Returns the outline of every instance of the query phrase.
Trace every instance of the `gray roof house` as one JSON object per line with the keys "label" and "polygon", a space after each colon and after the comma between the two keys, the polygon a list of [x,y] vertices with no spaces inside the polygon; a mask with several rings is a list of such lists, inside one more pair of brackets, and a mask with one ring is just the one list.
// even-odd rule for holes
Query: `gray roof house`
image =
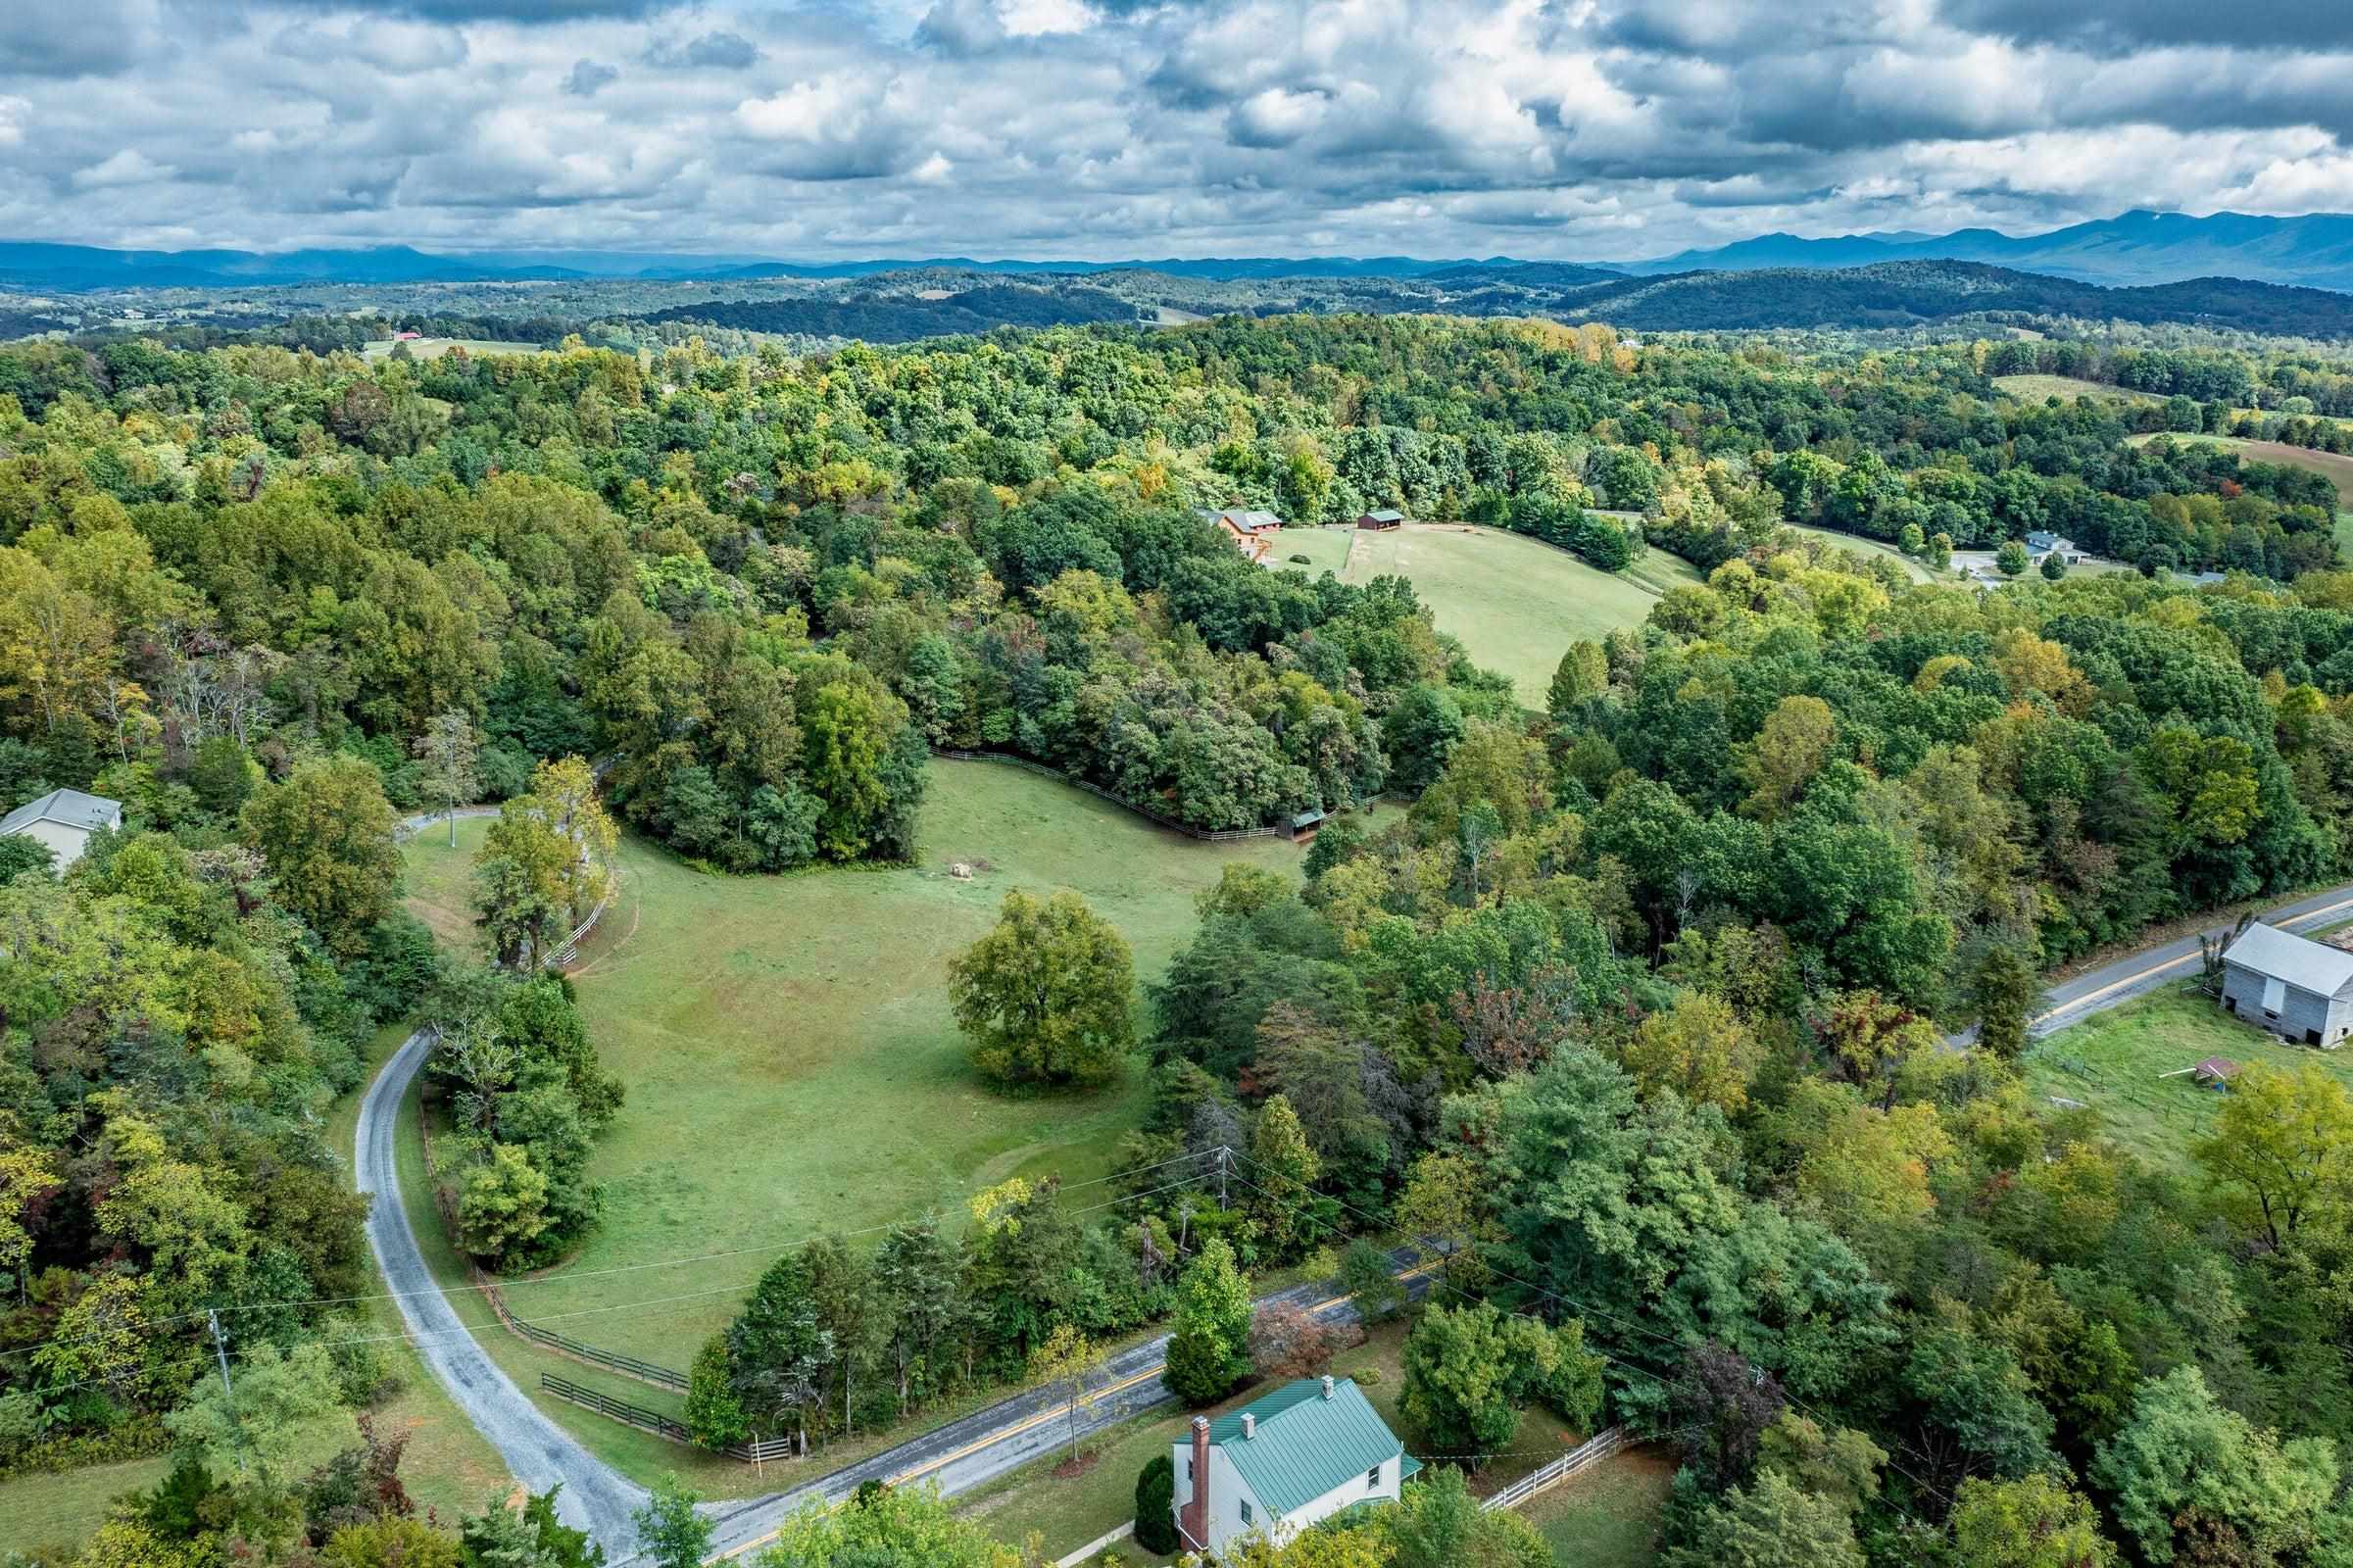
{"label": "gray roof house", "polygon": [[63,871],[81,857],[89,835],[96,830],[120,828],[122,820],[122,803],[74,789],[58,789],[27,803],[0,818],[0,835],[27,837],[51,849],[57,869]]}
{"label": "gray roof house", "polygon": [[2353,1024],[2353,954],[2257,923],[2251,925],[2224,952],[2224,1008],[2245,1021],[2289,1040],[2335,1050]]}
{"label": "gray roof house", "polygon": [[1189,1442],[1173,1445],[1176,1469],[1174,1505],[1182,1549],[1220,1556],[1245,1537],[1257,1535],[1279,1547],[1309,1526],[1350,1507],[1398,1500],[1403,1481],[1420,1469],[1353,1382],[1327,1377],[1294,1381],[1235,1412],[1193,1420]]}

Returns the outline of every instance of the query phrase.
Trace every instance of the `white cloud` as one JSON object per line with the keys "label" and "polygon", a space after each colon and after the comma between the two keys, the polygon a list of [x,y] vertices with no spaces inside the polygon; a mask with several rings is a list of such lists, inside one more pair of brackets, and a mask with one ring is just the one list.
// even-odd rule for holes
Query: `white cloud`
{"label": "white cloud", "polygon": [[172,177],[176,172],[172,166],[157,164],[135,149],[125,148],[115,153],[101,162],[78,171],[72,176],[74,185],[87,189],[145,184]]}
{"label": "white cloud", "polygon": [[2338,28],[2294,51],[2234,42],[2230,9],[2171,0],[2161,28],[2127,0],[2083,0],[2120,20],[2103,31],[2028,25],[2029,0],[935,0],[794,10],[728,0],[665,9],[646,0],[415,0],[375,8],[335,0],[88,0],[104,28],[42,21],[0,36],[0,234],[96,242],[264,245],[403,242],[449,248],[646,244],[813,257],[917,251],[1106,257],[1339,249],[1602,258],[1654,254],[1777,227],[1819,233],[1983,222],[2027,230],[2139,206],[2278,211],[2353,208],[2353,42]]}

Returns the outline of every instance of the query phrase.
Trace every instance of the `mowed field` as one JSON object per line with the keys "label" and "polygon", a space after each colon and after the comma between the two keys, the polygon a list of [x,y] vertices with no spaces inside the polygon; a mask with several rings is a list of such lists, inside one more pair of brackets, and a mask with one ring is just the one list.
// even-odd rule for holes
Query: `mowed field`
{"label": "mowed field", "polygon": [[[463,348],[468,355],[536,355],[547,352],[540,344],[531,342],[425,337],[409,341],[406,346],[415,359],[425,360],[437,358],[456,348]],[[398,342],[392,339],[367,341],[362,350],[363,359],[372,364],[390,358]]]}
{"label": "mowed field", "polygon": [[2224,1094],[2192,1083],[2190,1075],[2165,1076],[2218,1054],[2247,1066],[2259,1061],[2286,1070],[2316,1061],[2353,1086],[2353,1052],[2323,1052],[2288,1044],[2224,1013],[2218,1004],[2186,982],[2150,995],[2032,1043],[2023,1062],[2032,1095],[2077,1102],[2099,1113],[2108,1136],[2155,1165],[2187,1168],[2190,1145],[2211,1133]]}
{"label": "mowed field", "polygon": [[[971,1192],[1017,1175],[1086,1183],[1106,1173],[1115,1143],[1143,1112],[1141,1072],[1093,1094],[1006,1097],[975,1078],[946,1004],[948,958],[987,930],[1006,890],[1075,888],[1134,945],[1140,984],[1155,978],[1195,926],[1194,898],[1235,861],[1295,873],[1303,851],[1281,838],[1207,845],[1153,827],[1111,804],[1022,769],[984,761],[934,761],[916,865],[738,879],[699,873],[645,840],[625,839],[619,858],[624,890],[572,973],[580,1004],[605,1064],[628,1086],[625,1109],[599,1145],[592,1171],[608,1190],[608,1219],[578,1257],[509,1294],[518,1311],[535,1318],[593,1312],[565,1329],[595,1344],[682,1369],[777,1249],[825,1232],[860,1231],[940,1209],[955,1221]],[[446,937],[468,942],[465,868],[487,824],[462,821],[458,852],[433,830],[408,845],[412,905]],[[684,1267],[642,1268],[660,1259],[736,1253]],[[706,1292],[638,1312],[608,1307]],[[970,882],[950,877],[952,860],[980,868]]]}
{"label": "mowed field", "polygon": [[1434,613],[1438,628],[1461,640],[1476,664],[1510,675],[1524,705],[1542,709],[1551,676],[1570,643],[1641,623],[1665,588],[1700,579],[1689,564],[1654,548],[1625,575],[1600,572],[1562,550],[1502,530],[1455,524],[1407,524],[1395,530],[1359,532],[1348,558],[1345,581],[1361,584],[1381,575],[1405,575]]}
{"label": "mowed field", "polygon": [[1993,385],[2006,395],[2024,402],[2040,403],[2053,396],[2069,402],[2080,395],[2133,403],[2161,403],[2166,399],[2147,392],[2076,377],[2042,374],[2017,374],[1993,377]]}
{"label": "mowed field", "polygon": [[[2250,461],[2283,465],[2310,469],[2328,477],[2336,486],[2340,509],[2353,509],[2353,456],[2326,453],[2280,443],[2212,435],[2173,433],[2172,439],[2181,442],[2192,441],[2227,447]],[[2155,438],[2152,434],[2127,438],[2133,444],[2143,444]]]}
{"label": "mowed field", "polygon": [[1785,523],[1785,527],[1803,537],[1865,556],[1883,556],[1896,563],[1915,583],[1926,583],[1935,580],[1936,575],[1927,567],[1887,543],[1858,535],[1808,525]]}
{"label": "mowed field", "polygon": [[[1273,558],[1279,566],[1307,572],[1311,576],[1320,576],[1323,572],[1342,573],[1356,530],[1315,526],[1298,526],[1279,529],[1274,539]],[[1304,566],[1292,559],[1302,554],[1309,559]]]}

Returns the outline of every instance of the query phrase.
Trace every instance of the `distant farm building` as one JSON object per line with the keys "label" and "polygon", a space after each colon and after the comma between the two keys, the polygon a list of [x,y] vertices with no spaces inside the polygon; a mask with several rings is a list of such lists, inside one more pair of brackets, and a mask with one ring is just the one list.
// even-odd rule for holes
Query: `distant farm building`
{"label": "distant farm building", "polygon": [[61,872],[80,858],[90,834],[101,829],[119,829],[122,823],[122,807],[119,802],[73,789],[57,789],[15,809],[0,819],[0,835],[26,837],[49,848]]}
{"label": "distant farm building", "polygon": [[2031,530],[2026,534],[2025,543],[2031,558],[2037,560],[2056,553],[2066,564],[2079,564],[2084,557],[2071,539],[2048,530]]}
{"label": "distant farm building", "polygon": [[2292,1041],[2335,1050],[2353,1023],[2353,955],[2260,923],[2251,924],[2224,953],[2223,1006],[2238,1018]]}
{"label": "distant farm building", "polygon": [[1275,537],[1283,525],[1280,518],[1268,512],[1239,508],[1228,508],[1214,511],[1204,510],[1201,514],[1205,519],[1213,521],[1242,554],[1254,564],[1265,564],[1270,563]]}
{"label": "distant farm building", "polygon": [[1257,1536],[1279,1548],[1307,1527],[1356,1505],[1397,1501],[1403,1481],[1420,1469],[1352,1381],[1327,1377],[1296,1381],[1234,1413],[1193,1420],[1189,1443],[1174,1444],[1176,1474],[1174,1508],[1183,1549],[1223,1557],[1248,1537]]}
{"label": "distant farm building", "polygon": [[1356,526],[1361,529],[1374,530],[1385,530],[1398,528],[1405,519],[1400,512],[1389,508],[1364,512],[1356,520]]}

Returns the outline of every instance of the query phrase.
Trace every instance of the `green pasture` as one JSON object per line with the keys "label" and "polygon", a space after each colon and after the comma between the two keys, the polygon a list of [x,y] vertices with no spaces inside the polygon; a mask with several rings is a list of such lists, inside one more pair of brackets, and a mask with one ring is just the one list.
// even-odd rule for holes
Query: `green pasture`
{"label": "green pasture", "polygon": [[2262,1061],[2287,1070],[2316,1059],[2353,1086],[2353,1060],[2346,1052],[2323,1052],[2287,1043],[2230,1016],[2192,984],[2181,982],[2033,1042],[2024,1060],[2030,1092],[2039,1101],[2060,1100],[2078,1102],[2097,1112],[2109,1137],[2155,1165],[2188,1166],[2190,1145],[2211,1133],[2224,1092],[2196,1085],[2182,1070],[2209,1056],[2222,1056],[2246,1064]]}
{"label": "green pasture", "polygon": [[[1278,566],[1306,572],[1312,577],[1328,571],[1337,575],[1343,572],[1355,534],[1353,530],[1333,527],[1299,526],[1279,529],[1273,543],[1273,559]],[[1300,564],[1292,559],[1303,555],[1309,559],[1306,564]]]}
{"label": "green pasture", "polygon": [[[2226,436],[2173,432],[2170,438],[2177,442],[2199,442],[2226,447],[2249,461],[2307,468],[2328,477],[2336,488],[2341,508],[2353,508],[2353,456],[2322,452],[2280,443]],[[2143,444],[2157,437],[2153,434],[2129,437],[2131,444]]]}
{"label": "green pasture", "polygon": [[[1154,827],[1112,804],[1022,769],[982,760],[934,762],[915,864],[740,879],[701,873],[644,840],[627,838],[618,857],[623,890],[572,972],[578,999],[605,1063],[627,1085],[627,1104],[599,1147],[592,1173],[608,1190],[608,1218],[579,1257],[509,1293],[518,1311],[547,1320],[590,1308],[599,1314],[564,1333],[680,1368],[777,1249],[824,1232],[866,1230],[937,1209],[955,1217],[972,1191],[1017,1175],[1093,1182],[1143,1110],[1141,1073],[1094,1094],[1011,1097],[989,1090],[971,1072],[946,1004],[946,962],[988,928],[1006,890],[1074,887],[1134,945],[1140,983],[1155,977],[1195,926],[1194,898],[1236,861],[1295,871],[1302,851],[1281,838],[1208,845]],[[407,846],[412,905],[440,930],[466,935],[465,865],[487,824],[463,821],[458,852],[431,831]],[[713,1252],[735,1254],[681,1267],[640,1268],[658,1260]],[[656,1303],[639,1312],[603,1310],[636,1298]],[[949,874],[956,861],[974,869],[969,881]]]}
{"label": "green pasture", "polygon": [[1381,575],[1405,575],[1434,613],[1438,628],[1461,640],[1476,664],[1510,675],[1523,703],[1542,709],[1551,677],[1569,644],[1641,623],[1665,588],[1697,579],[1696,572],[1655,549],[1627,573],[1611,574],[1594,569],[1563,550],[1497,529],[1457,524],[1409,524],[1394,530],[1360,532],[1348,559],[1346,581],[1364,584]]}
{"label": "green pasture", "polygon": [[1993,385],[2014,400],[2039,404],[2052,396],[2068,402],[2081,396],[2141,404],[2161,403],[2167,400],[2155,394],[2086,379],[2057,375],[2029,373],[1993,377]]}
{"label": "green pasture", "polygon": [[[425,337],[409,341],[405,345],[413,358],[420,361],[438,358],[454,349],[462,349],[471,356],[502,355],[536,355],[548,352],[540,343],[516,341]],[[394,339],[368,340],[362,348],[362,358],[371,364],[390,358],[398,344]]]}
{"label": "green pasture", "polygon": [[1805,538],[1867,557],[1880,556],[1895,562],[1916,584],[1936,581],[1936,574],[1920,563],[1906,556],[1889,544],[1859,535],[1808,525],[1785,523],[1785,527]]}

